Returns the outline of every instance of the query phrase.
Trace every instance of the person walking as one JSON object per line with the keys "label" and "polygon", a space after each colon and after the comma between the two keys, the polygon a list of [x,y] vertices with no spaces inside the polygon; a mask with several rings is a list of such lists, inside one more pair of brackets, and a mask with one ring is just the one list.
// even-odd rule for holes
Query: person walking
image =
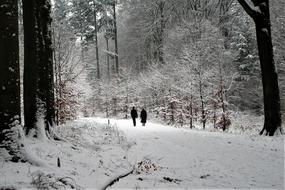
{"label": "person walking", "polygon": [[143,108],[140,115],[142,126],[146,126],[145,125],[147,118],[147,113],[145,109]]}
{"label": "person walking", "polygon": [[133,121],[133,125],[136,126],[136,118],[138,118],[137,110],[136,110],[134,106],[131,111],[131,116]]}

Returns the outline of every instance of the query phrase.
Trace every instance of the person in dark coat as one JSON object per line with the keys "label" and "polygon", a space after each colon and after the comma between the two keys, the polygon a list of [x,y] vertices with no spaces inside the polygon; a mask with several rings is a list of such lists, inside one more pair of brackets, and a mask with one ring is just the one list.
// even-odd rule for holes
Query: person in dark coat
{"label": "person in dark coat", "polygon": [[147,118],[147,113],[145,109],[143,108],[140,115],[142,125],[145,126],[145,125]]}
{"label": "person in dark coat", "polygon": [[137,110],[136,110],[134,106],[131,111],[131,116],[133,121],[133,125],[136,126],[136,118],[138,118]]}

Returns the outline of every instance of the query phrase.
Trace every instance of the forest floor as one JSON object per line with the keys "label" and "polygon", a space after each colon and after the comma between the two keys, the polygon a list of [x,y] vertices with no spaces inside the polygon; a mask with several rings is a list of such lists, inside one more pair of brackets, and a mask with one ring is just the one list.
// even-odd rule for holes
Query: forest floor
{"label": "forest floor", "polygon": [[[66,139],[66,142],[58,142],[47,140],[41,140],[25,139],[26,147],[30,155],[40,160],[43,164],[39,166],[33,166],[27,163],[13,163],[0,161],[0,188],[33,189],[39,188],[54,189],[72,188],[79,189],[104,189],[110,184],[109,189],[158,189],[165,188],[172,189],[199,188],[208,189],[212,188],[243,189],[255,188],[272,189],[284,189],[284,136],[269,137],[254,135],[240,135],[217,132],[211,132],[172,127],[149,122],[145,127],[139,125],[133,128],[131,120],[125,120],[111,119],[109,125],[107,119],[101,118],[82,118],[56,128],[56,132]],[[129,174],[117,181],[119,176],[123,176]],[[58,167],[58,157],[60,161],[60,167]]]}

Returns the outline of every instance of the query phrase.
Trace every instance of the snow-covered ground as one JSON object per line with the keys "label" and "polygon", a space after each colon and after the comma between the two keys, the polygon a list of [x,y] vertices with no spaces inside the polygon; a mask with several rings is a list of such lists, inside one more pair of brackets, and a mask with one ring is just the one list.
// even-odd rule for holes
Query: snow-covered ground
{"label": "snow-covered ground", "polygon": [[[67,142],[44,141],[40,142],[28,139],[26,143],[30,153],[46,164],[39,167],[23,163],[17,164],[0,162],[0,187],[31,188],[48,187],[61,189],[65,187],[81,189],[103,189],[107,184],[118,176],[128,173],[133,170],[131,174],[115,182],[109,189],[144,189],[149,188],[153,189],[164,188],[172,189],[177,188],[231,188],[243,189],[247,188],[284,189],[284,136],[274,137],[236,135],[224,133],[199,131],[182,128],[176,128],[148,122],[145,127],[139,126],[133,128],[131,120],[120,120],[110,119],[110,126],[107,119],[99,118],[83,118],[56,129],[58,133],[65,138]],[[56,166],[59,157],[61,167]]]}

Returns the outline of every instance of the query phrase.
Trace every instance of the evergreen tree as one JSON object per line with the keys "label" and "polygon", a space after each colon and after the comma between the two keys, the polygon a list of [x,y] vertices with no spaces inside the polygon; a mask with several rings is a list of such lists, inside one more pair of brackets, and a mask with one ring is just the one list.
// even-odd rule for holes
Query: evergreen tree
{"label": "evergreen tree", "polygon": [[71,16],[70,21],[71,19],[71,24],[75,30],[78,36],[79,35],[80,37],[82,42],[93,42],[95,47],[96,71],[96,78],[99,79],[101,78],[100,65],[99,49],[98,42],[98,32],[100,28],[101,23],[99,23],[99,19],[98,18],[103,9],[102,2],[100,1],[90,0],[86,1],[82,0],[79,1],[76,0],[72,1],[72,7],[71,11],[73,15]]}

